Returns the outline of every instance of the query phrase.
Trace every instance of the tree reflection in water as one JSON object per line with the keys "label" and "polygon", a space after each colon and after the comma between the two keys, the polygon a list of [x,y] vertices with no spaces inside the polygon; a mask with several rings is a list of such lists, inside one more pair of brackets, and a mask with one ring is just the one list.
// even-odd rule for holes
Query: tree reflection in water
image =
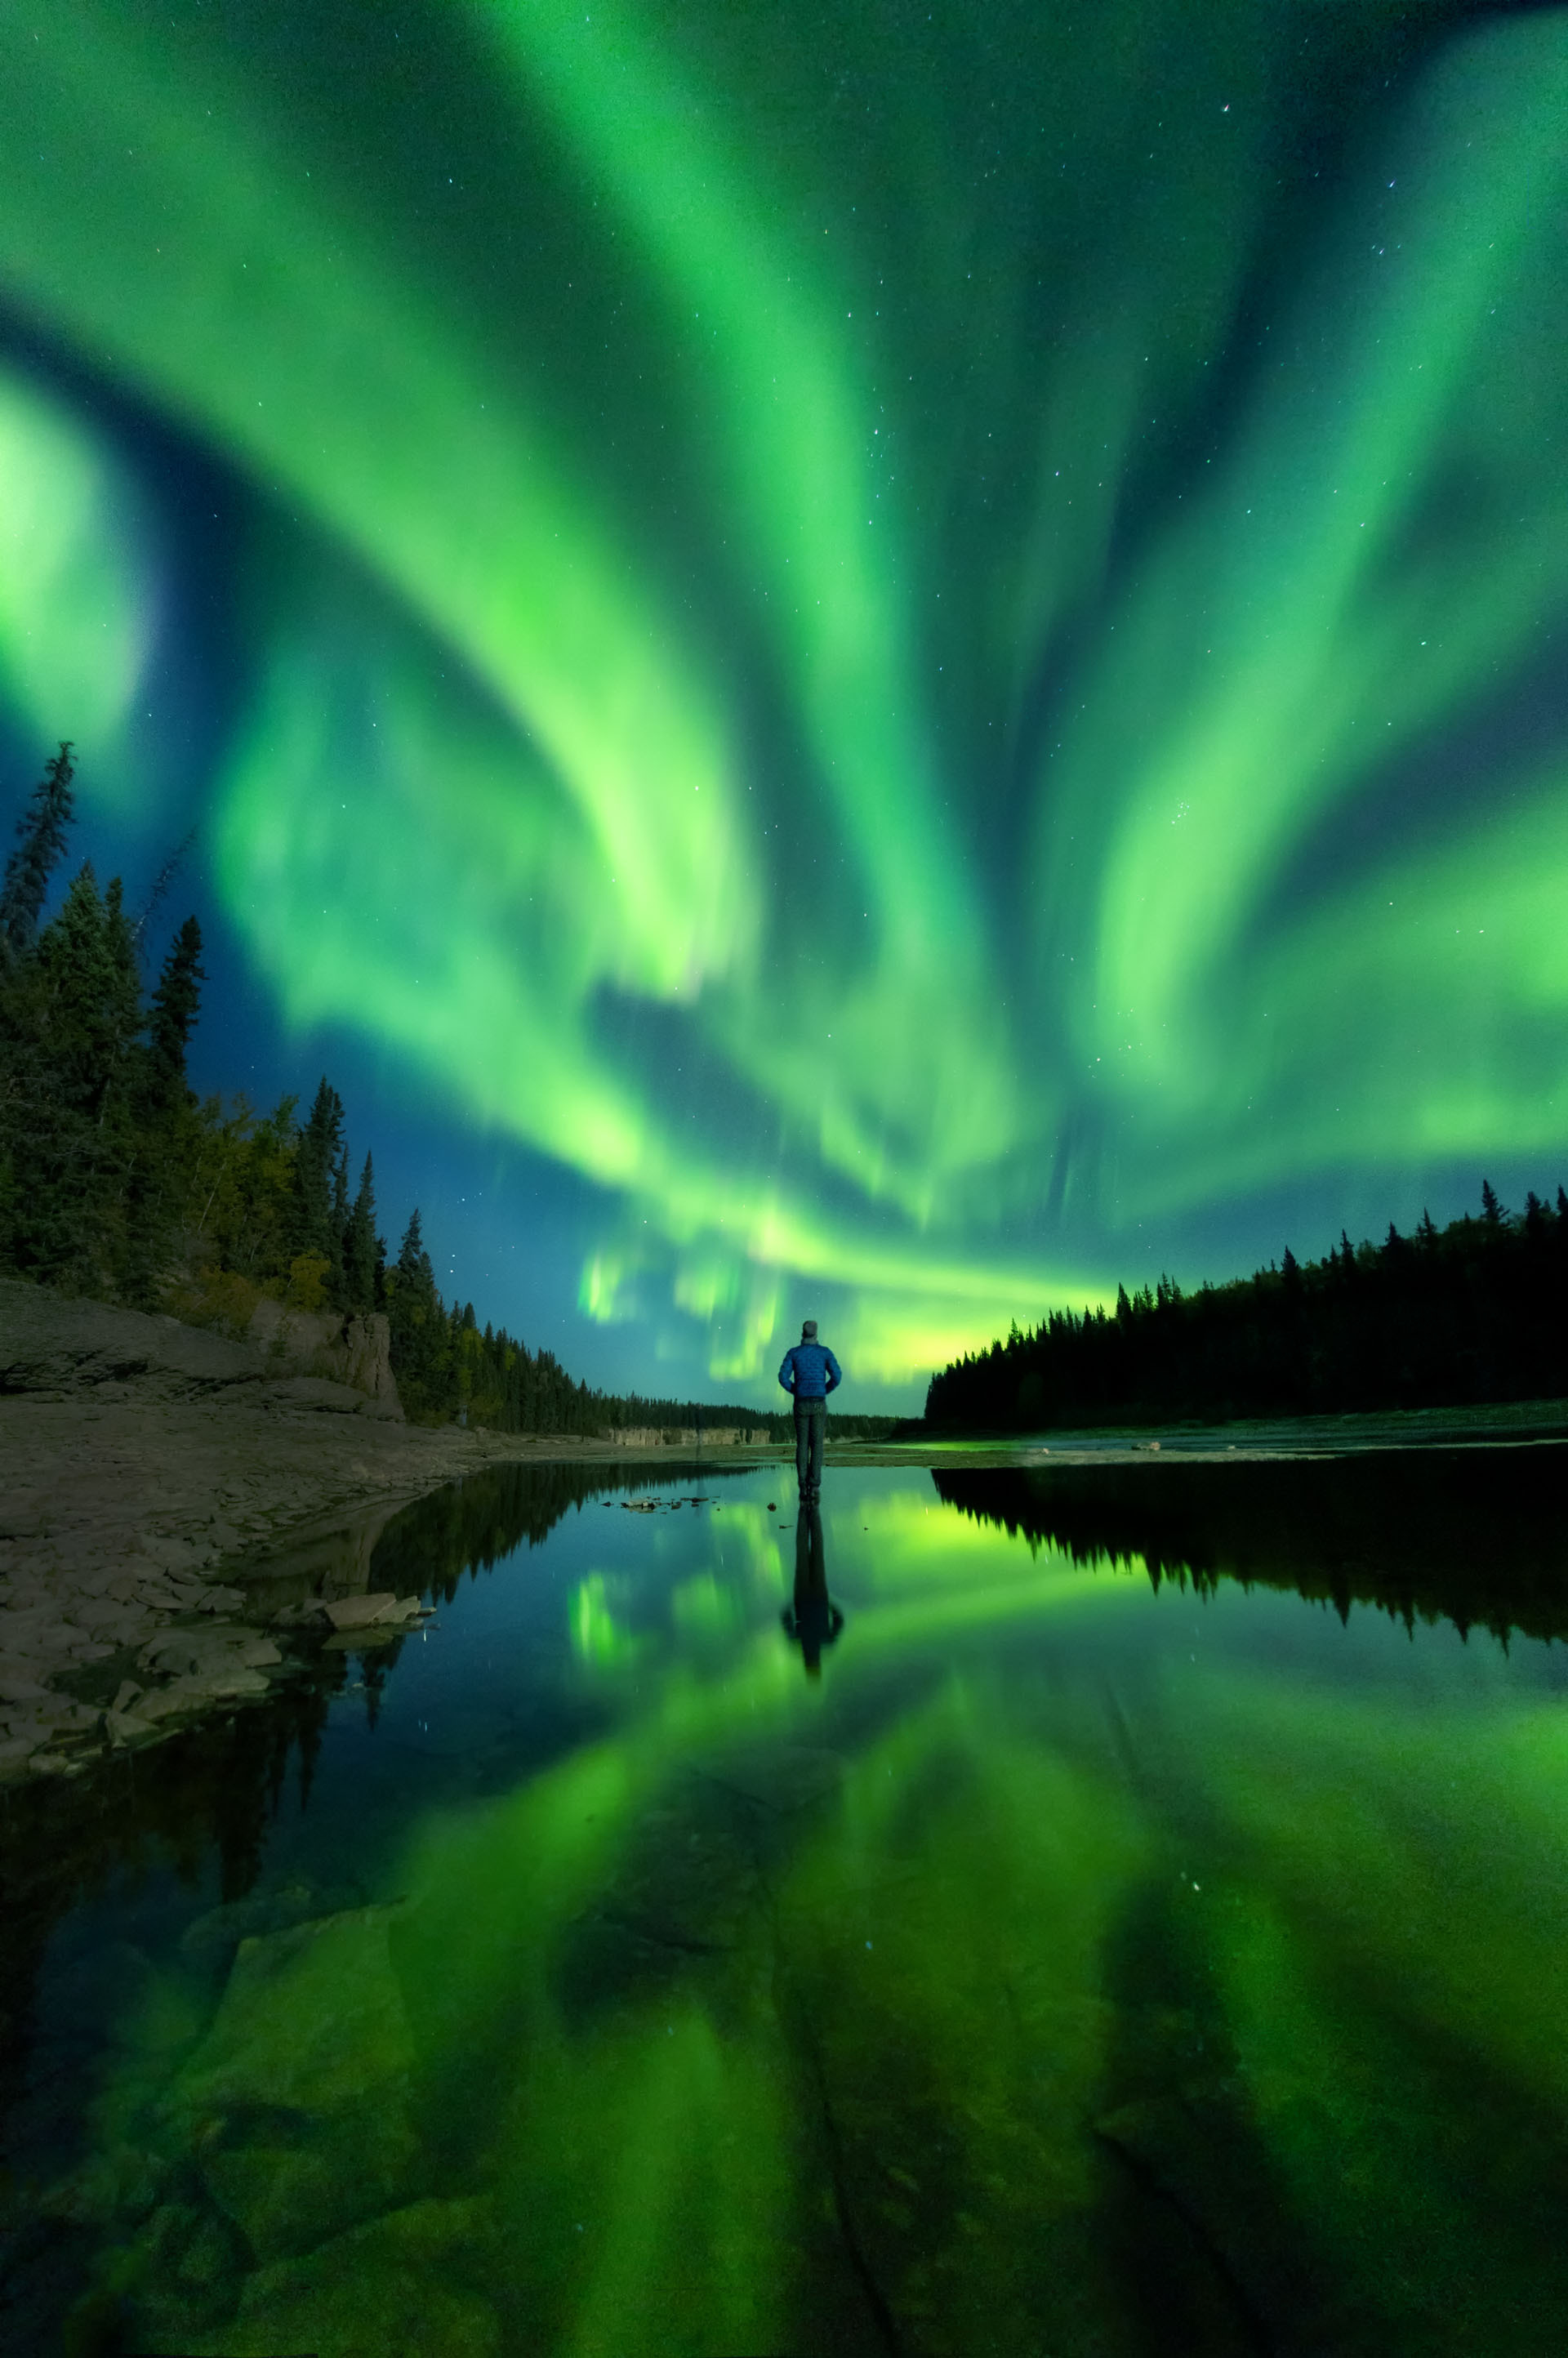
{"label": "tree reflection in water", "polygon": [[1333,1606],[1343,1620],[1354,1603],[1372,1606],[1406,1622],[1451,1620],[1461,1633],[1480,1626],[1505,1641],[1512,1630],[1543,1640],[1568,1635],[1568,1526],[1563,1513],[1568,1444],[1544,1444],[1509,1448],[1377,1451],[1336,1457],[1225,1463],[1166,1456],[1132,1465],[932,1470],[937,1497],[966,1515],[1065,1552],[1075,1563],[1142,1563],[1156,1591],[1165,1579],[1206,1593],[1223,1580],[1284,1589]]}

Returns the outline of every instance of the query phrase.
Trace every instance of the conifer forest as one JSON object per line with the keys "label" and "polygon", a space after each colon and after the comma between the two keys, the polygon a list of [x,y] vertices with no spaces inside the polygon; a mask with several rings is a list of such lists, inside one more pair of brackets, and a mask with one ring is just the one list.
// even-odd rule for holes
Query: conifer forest
{"label": "conifer forest", "polygon": [[[394,1372],[406,1414],[431,1422],[456,1417],[503,1431],[583,1434],[625,1428],[744,1427],[783,1438],[788,1414],[601,1392],[573,1378],[553,1354],[479,1320],[473,1303],[443,1301],[416,1206],[394,1256],[379,1230],[373,1155],[351,1153],[343,1099],[323,1075],[303,1117],[295,1095],[261,1112],[243,1095],[198,1097],[187,1082],[186,1054],[200,1009],[202,939],[194,915],[178,924],[154,978],[146,952],[178,871],[168,864],[141,911],[130,912],[118,877],[101,884],[89,860],[57,891],[72,837],[75,751],[61,741],[24,806],[0,887],[0,1271],[66,1291],[173,1314],[243,1337],[259,1302],[269,1297],[298,1311],[387,1315]],[[835,1419],[838,1432],[887,1431],[890,1418]]]}
{"label": "conifer forest", "polygon": [[1383,1242],[1353,1245],[1346,1232],[1322,1260],[1300,1262],[1287,1246],[1280,1263],[1242,1279],[1186,1293],[1169,1277],[1131,1295],[1119,1286],[1115,1309],[1063,1310],[940,1370],[928,1387],[926,1422],[939,1431],[1007,1433],[1078,1425],[1303,1415],[1552,1399],[1568,1395],[1568,1195],[1559,1185],[1554,1206],[1530,1191],[1522,1212],[1510,1214],[1483,1180],[1480,1210],[1438,1228],[1426,1215],[1409,1237],[1390,1223]]}

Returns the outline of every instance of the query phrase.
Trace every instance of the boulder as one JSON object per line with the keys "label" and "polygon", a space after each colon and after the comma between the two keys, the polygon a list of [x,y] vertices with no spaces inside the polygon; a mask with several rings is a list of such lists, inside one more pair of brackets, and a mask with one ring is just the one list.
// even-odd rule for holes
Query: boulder
{"label": "boulder", "polygon": [[279,1371],[321,1378],[348,1387],[377,1404],[385,1414],[401,1421],[403,1412],[391,1364],[389,1322],[384,1314],[341,1315],[336,1313],[302,1311],[264,1298],[255,1307],[247,1335],[251,1344],[266,1354],[269,1363]]}

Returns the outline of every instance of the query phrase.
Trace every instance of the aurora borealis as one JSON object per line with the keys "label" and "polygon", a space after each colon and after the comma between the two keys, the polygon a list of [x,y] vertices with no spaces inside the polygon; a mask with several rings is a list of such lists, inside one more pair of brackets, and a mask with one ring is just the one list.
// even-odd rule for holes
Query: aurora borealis
{"label": "aurora borealis", "polygon": [[[0,220],[0,695],[8,773],[73,736],[88,820],[150,873],[194,822],[201,882],[246,982],[212,997],[203,1069],[232,1087],[253,1060],[308,1088],[324,1054],[382,1167],[377,1109],[401,1107],[442,1172],[458,1287],[486,1314],[548,1337],[595,1381],[762,1390],[802,1310],[821,1316],[863,1405],[917,1400],[932,1364],[1021,1320],[1168,1266],[1186,1282],[1363,1228],[1567,1176],[1568,376],[1562,364],[1568,147],[1568,12],[1115,0],[1087,15],[1037,6],[488,5],[381,9],[60,1],[36,18],[7,9]],[[541,1238],[524,1315],[462,1232],[460,1196],[500,1170],[493,1221]]]}

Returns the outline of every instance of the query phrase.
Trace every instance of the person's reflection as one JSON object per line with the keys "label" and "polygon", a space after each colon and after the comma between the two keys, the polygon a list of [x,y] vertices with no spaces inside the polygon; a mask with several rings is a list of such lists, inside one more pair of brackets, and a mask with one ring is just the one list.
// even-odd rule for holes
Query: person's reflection
{"label": "person's reflection", "polygon": [[795,1572],[793,1603],[780,1616],[789,1637],[801,1647],[806,1675],[820,1678],[822,1650],[838,1639],[845,1617],[827,1594],[824,1537],[820,1510],[816,1505],[802,1506],[797,1515],[795,1540]]}

